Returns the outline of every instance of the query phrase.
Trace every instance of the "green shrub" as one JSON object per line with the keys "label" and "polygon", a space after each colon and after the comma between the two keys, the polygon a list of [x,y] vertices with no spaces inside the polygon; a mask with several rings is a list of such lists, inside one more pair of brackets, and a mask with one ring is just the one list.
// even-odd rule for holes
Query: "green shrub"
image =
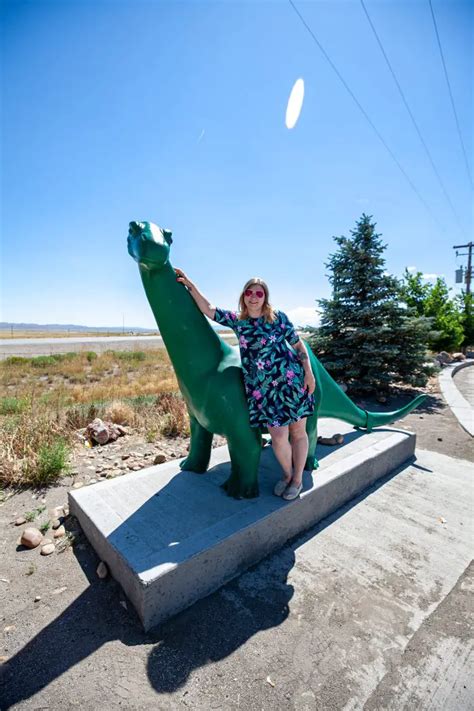
{"label": "green shrub", "polygon": [[0,399],[0,415],[9,415],[21,413],[27,406],[28,402],[25,398],[8,397],[4,397]]}
{"label": "green shrub", "polygon": [[69,448],[65,440],[59,439],[54,442],[40,447],[38,458],[38,464],[35,478],[37,483],[46,483],[51,480],[57,478],[61,473],[67,469],[67,461],[69,453]]}
{"label": "green shrub", "polygon": [[49,356],[42,356],[32,357],[30,360],[31,365],[34,367],[42,368],[50,366],[55,366],[58,361],[58,359],[51,355]]}
{"label": "green shrub", "polygon": [[92,351],[88,351],[86,354],[86,358],[89,363],[92,363],[92,361],[96,360],[98,356],[97,355],[96,353]]}
{"label": "green shrub", "polygon": [[27,364],[31,361],[29,360],[31,359],[19,356],[10,356],[5,359],[4,362],[7,366],[10,365],[17,365],[21,364],[22,365]]}
{"label": "green shrub", "polygon": [[146,360],[146,355],[144,352],[136,351],[124,351],[122,352],[118,352],[114,355],[121,360],[134,362],[138,362]]}

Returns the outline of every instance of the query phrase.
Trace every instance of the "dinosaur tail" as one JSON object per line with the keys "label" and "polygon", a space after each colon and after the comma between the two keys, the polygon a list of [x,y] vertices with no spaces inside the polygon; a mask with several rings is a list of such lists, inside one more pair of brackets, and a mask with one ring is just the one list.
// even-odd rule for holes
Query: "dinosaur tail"
{"label": "dinosaur tail", "polygon": [[320,396],[320,400],[318,412],[320,417],[330,417],[337,418],[361,428],[365,428],[370,431],[375,427],[389,424],[405,416],[424,401],[426,396],[422,395],[417,397],[405,406],[395,411],[380,413],[369,412],[358,407],[343,391],[325,369],[308,346],[310,357]]}

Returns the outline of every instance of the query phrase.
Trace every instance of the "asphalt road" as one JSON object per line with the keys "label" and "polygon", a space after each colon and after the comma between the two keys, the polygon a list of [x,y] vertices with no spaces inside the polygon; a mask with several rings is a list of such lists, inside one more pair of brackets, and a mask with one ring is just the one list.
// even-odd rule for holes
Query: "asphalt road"
{"label": "asphalt road", "polygon": [[[0,360],[13,356],[20,356],[29,357],[71,352],[92,351],[100,353],[110,350],[130,351],[160,348],[164,347],[162,336],[130,336],[110,337],[37,338],[25,339],[0,339]],[[230,342],[237,342],[234,333],[225,334],[219,333],[219,335]]]}

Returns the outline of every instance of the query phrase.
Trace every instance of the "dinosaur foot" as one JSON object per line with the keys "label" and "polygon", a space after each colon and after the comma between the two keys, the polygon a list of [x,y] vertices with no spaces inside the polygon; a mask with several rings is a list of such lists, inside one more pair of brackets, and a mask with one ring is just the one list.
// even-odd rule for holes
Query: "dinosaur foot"
{"label": "dinosaur foot", "polygon": [[255,498],[259,496],[259,488],[257,482],[251,485],[243,485],[231,475],[221,486],[225,490],[228,495],[237,499],[248,498]]}
{"label": "dinosaur foot", "polygon": [[310,472],[319,468],[319,463],[316,457],[314,456],[309,455],[307,458],[304,469],[306,470],[304,471],[310,471]]}
{"label": "dinosaur foot", "polygon": [[205,465],[197,459],[192,460],[189,456],[182,460],[179,464],[180,469],[186,471],[191,471],[199,474],[207,472],[207,464]]}

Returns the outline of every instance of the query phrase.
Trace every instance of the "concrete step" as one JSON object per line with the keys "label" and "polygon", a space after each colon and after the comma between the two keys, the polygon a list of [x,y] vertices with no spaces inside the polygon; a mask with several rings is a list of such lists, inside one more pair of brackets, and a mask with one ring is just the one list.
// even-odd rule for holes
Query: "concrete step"
{"label": "concrete step", "polygon": [[415,449],[415,435],[395,428],[381,428],[369,434],[355,430],[342,421],[325,419],[319,422],[319,434],[327,438],[338,431],[345,435],[345,445],[333,447],[318,446],[319,469],[311,473],[305,472],[303,492],[298,500],[287,502],[273,495],[273,487],[282,473],[271,446],[262,449],[259,475],[260,498],[247,500],[236,500],[228,496],[219,486],[231,474],[228,446],[213,449],[209,471],[205,474],[182,472],[176,460],[69,492],[70,510],[78,519],[84,532],[100,558],[104,560],[134,606],[146,631],[204,597],[272,552],[282,547],[289,539],[311,527],[413,456]]}

